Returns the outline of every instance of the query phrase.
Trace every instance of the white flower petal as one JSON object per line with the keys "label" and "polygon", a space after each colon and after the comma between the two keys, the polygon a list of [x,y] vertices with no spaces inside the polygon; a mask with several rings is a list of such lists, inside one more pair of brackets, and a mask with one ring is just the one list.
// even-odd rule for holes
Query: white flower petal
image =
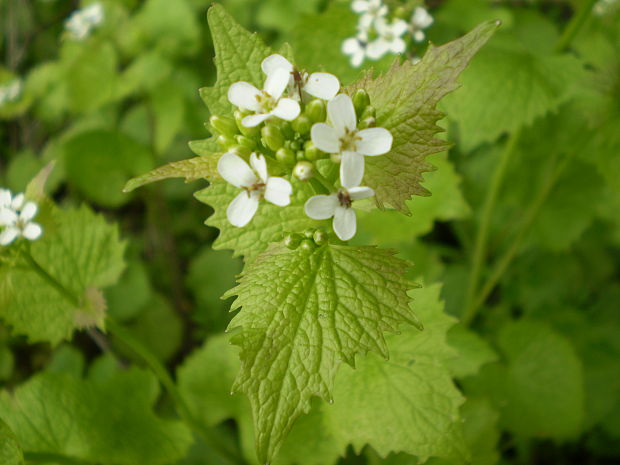
{"label": "white flower petal", "polygon": [[400,38],[396,38],[389,44],[390,50],[393,54],[399,54],[404,52],[406,48],[406,45],[404,40]]}
{"label": "white flower petal", "polygon": [[252,153],[250,156],[250,165],[258,175],[260,179],[263,183],[267,183],[268,176],[266,160],[262,154],[256,155],[256,153]]}
{"label": "white flower petal", "polygon": [[333,223],[333,228],[336,234],[341,240],[346,241],[352,238],[356,232],[356,216],[355,211],[351,208],[347,208],[338,206],[335,211]]}
{"label": "white flower petal", "polygon": [[421,7],[417,7],[414,11],[411,22],[416,26],[423,29],[428,27],[432,24],[434,20],[432,16],[428,12],[425,8]]}
{"label": "white flower petal", "polygon": [[284,69],[289,72],[289,73],[293,71],[293,66],[286,58],[279,54],[272,54],[264,59],[261,64],[261,68],[263,72],[267,75],[272,74],[275,70],[280,68]]}
{"label": "white flower petal", "polygon": [[340,84],[338,78],[332,74],[317,72],[310,75],[307,82],[304,87],[304,91],[315,97],[327,100],[331,100],[338,92],[340,88]]}
{"label": "white flower petal", "polygon": [[249,83],[242,81],[233,83],[229,88],[228,93],[228,100],[234,105],[240,108],[258,112],[259,106],[257,96],[261,93],[256,87]]}
{"label": "white flower petal", "polygon": [[9,227],[5,229],[0,233],[0,246],[6,246],[13,242],[19,235],[21,233],[17,227]]}
{"label": "white flower petal", "polygon": [[390,43],[381,37],[369,43],[367,46],[366,52],[367,56],[373,60],[377,60],[384,56],[390,49]]}
{"label": "white flower petal", "polygon": [[332,124],[339,132],[343,132],[345,127],[351,130],[355,130],[357,123],[355,110],[351,98],[345,94],[338,95],[328,102],[327,109],[328,116]]}
{"label": "white flower petal", "polygon": [[23,205],[25,198],[24,194],[22,193],[14,197],[11,203],[11,208],[14,210],[20,210]]}
{"label": "white flower petal", "polygon": [[358,152],[364,155],[371,156],[381,155],[390,151],[393,140],[391,133],[386,128],[371,128],[362,130],[357,133],[357,135],[361,140],[356,141],[356,147]]}
{"label": "white flower petal", "polygon": [[237,187],[249,187],[255,184],[258,180],[255,174],[247,163],[242,158],[235,154],[227,151],[218,161],[218,172],[227,182]]}
{"label": "white flower petal", "polygon": [[358,13],[362,13],[367,12],[370,6],[369,2],[364,0],[356,0],[352,2],[351,7],[354,12]]}
{"label": "white flower petal", "polygon": [[281,96],[288,84],[290,79],[290,71],[282,68],[277,68],[271,73],[267,75],[267,78],[264,84],[264,90],[277,101]]}
{"label": "white flower petal", "polygon": [[33,202],[27,202],[22,209],[20,214],[19,217],[23,222],[27,222],[34,218],[36,215],[38,208],[37,210],[37,205]]}
{"label": "white flower petal", "polygon": [[356,68],[360,66],[364,60],[364,59],[366,55],[364,51],[354,54],[351,58],[351,65]]}
{"label": "white flower petal", "polygon": [[423,31],[419,30],[413,34],[414,41],[418,42],[422,42],[425,38],[425,34]]}
{"label": "white flower petal", "polygon": [[315,123],[311,129],[311,139],[313,143],[318,149],[328,153],[338,153],[340,150],[340,141],[339,141],[341,133],[332,127],[324,123]]}
{"label": "white flower petal", "polygon": [[227,217],[229,221],[233,226],[242,227],[248,224],[255,214],[258,208],[259,202],[257,195],[252,195],[245,191],[243,191],[237,195],[229,205],[227,209]]}
{"label": "white flower petal", "polygon": [[0,189],[0,208],[7,207],[11,205],[12,200],[12,196],[10,191],[6,189]]}
{"label": "white flower petal", "polygon": [[409,27],[407,23],[403,20],[396,20],[391,26],[391,31],[394,36],[399,37],[403,35],[407,30]]}
{"label": "white flower petal", "polygon": [[352,187],[347,189],[350,197],[353,201],[357,200],[361,200],[370,197],[374,196],[375,194],[373,189],[369,187],[362,186],[360,187]]}
{"label": "white flower petal", "polygon": [[304,208],[306,215],[311,218],[317,220],[322,220],[334,216],[336,209],[339,205],[337,195],[333,194],[331,195],[317,195],[310,198],[306,201]]}
{"label": "white flower petal", "polygon": [[361,44],[357,38],[349,38],[345,40],[344,40],[342,44],[342,48],[341,48],[343,53],[349,55],[358,53],[362,48]]}
{"label": "white flower petal", "polygon": [[296,119],[299,115],[301,110],[298,102],[290,98],[281,98],[278,103],[276,107],[272,110],[271,114],[279,118],[289,121]]}
{"label": "white flower petal", "polygon": [[364,158],[361,154],[353,152],[344,152],[342,158],[340,169],[340,179],[342,186],[348,189],[360,185],[364,175]]}
{"label": "white flower petal", "polygon": [[40,225],[36,223],[28,223],[24,229],[23,228],[22,235],[27,239],[33,241],[37,239],[41,236],[42,232],[42,229]]}
{"label": "white flower petal", "polygon": [[267,182],[264,196],[265,200],[278,206],[284,207],[290,204],[290,197],[292,193],[292,187],[289,181],[280,177],[270,177]]}
{"label": "white flower petal", "polygon": [[17,222],[18,218],[18,214],[13,210],[9,208],[0,208],[0,226],[6,226],[13,225]]}
{"label": "white flower petal", "polygon": [[265,113],[261,114],[255,114],[246,116],[242,120],[242,125],[249,128],[257,126],[266,120],[271,116],[271,113]]}

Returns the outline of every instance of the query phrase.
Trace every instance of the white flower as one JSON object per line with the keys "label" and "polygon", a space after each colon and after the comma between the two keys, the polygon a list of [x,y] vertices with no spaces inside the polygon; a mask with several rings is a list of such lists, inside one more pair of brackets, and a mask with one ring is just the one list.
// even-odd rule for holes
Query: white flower
{"label": "white flower", "polygon": [[383,18],[375,22],[378,38],[368,44],[367,50],[367,54],[370,59],[377,60],[389,52],[396,54],[405,52],[406,46],[405,42],[401,37],[408,29],[408,24],[402,20],[397,20],[389,24]]}
{"label": "white flower", "polygon": [[326,195],[316,195],[307,200],[304,207],[306,213],[311,219],[321,220],[333,217],[332,226],[337,236],[344,241],[351,239],[356,234],[356,216],[355,212],[352,208],[352,202],[373,196],[374,192],[372,188],[356,186],[357,187],[341,188],[336,194]]}
{"label": "white flower", "polygon": [[414,11],[411,20],[411,32],[415,41],[418,42],[422,42],[425,37],[423,30],[427,28],[432,24],[434,20],[433,18],[424,7],[417,7]]}
{"label": "white flower", "polygon": [[290,75],[288,84],[290,96],[298,96],[298,92],[296,92],[296,86],[301,85],[301,89],[305,92],[315,97],[327,100],[332,99],[338,92],[340,88],[340,84],[338,78],[332,74],[320,72],[316,72],[309,75],[307,72],[296,74],[301,81],[299,85],[295,82],[294,69],[293,65],[284,57],[278,54],[273,54],[264,59],[260,65],[264,73],[269,76],[279,69],[285,70]]}
{"label": "white flower", "polygon": [[37,212],[37,205],[33,202],[25,202],[25,198],[23,194],[19,194],[12,198],[11,192],[7,190],[0,190],[0,228],[4,228],[0,234],[0,246],[6,246],[12,243],[13,241],[22,236],[31,241],[38,239],[42,233],[42,229],[40,225],[32,221]]}
{"label": "white flower", "polygon": [[65,23],[65,27],[72,37],[78,40],[82,40],[90,34],[93,28],[102,23],[104,19],[104,11],[101,3],[97,2],[74,12],[72,14]]}
{"label": "white flower", "polygon": [[18,99],[22,91],[23,84],[21,79],[14,79],[5,85],[0,87],[0,106],[5,103],[12,102]]}
{"label": "white flower", "polygon": [[362,64],[367,55],[367,45],[368,39],[366,31],[359,31],[356,37],[349,38],[343,41],[341,49],[342,53],[350,56],[351,65],[356,68]]}
{"label": "white flower", "polygon": [[278,206],[286,206],[290,204],[290,196],[292,192],[292,186],[288,181],[280,177],[272,177],[268,175],[266,162],[263,155],[250,154],[250,166],[240,157],[234,153],[228,152],[223,155],[218,162],[218,172],[228,183],[243,189],[230,204],[227,209],[227,217],[231,224],[238,227],[243,227],[252,219],[258,208],[259,202],[262,198]]}
{"label": "white flower", "polygon": [[352,2],[352,10],[361,15],[359,21],[359,27],[365,29],[369,28],[376,19],[384,17],[388,11],[388,7],[383,4],[382,0],[356,0]]}
{"label": "white flower", "polygon": [[243,81],[232,84],[228,91],[228,99],[234,105],[240,108],[254,112],[256,114],[247,116],[242,120],[242,124],[246,127],[255,127],[272,116],[291,121],[297,118],[301,110],[298,102],[290,98],[283,98],[281,97],[289,82],[290,76],[290,72],[282,68],[278,68],[273,70],[267,77],[262,91],[251,84]]}
{"label": "white flower", "polygon": [[328,119],[331,124],[319,123],[314,124],[311,130],[311,139],[315,146],[326,153],[341,155],[340,177],[343,187],[348,188],[360,185],[364,174],[364,156],[375,156],[384,154],[390,151],[393,139],[391,134],[386,128],[373,128],[357,130],[357,120],[355,110],[351,98],[345,94],[341,94],[329,101],[327,107]]}

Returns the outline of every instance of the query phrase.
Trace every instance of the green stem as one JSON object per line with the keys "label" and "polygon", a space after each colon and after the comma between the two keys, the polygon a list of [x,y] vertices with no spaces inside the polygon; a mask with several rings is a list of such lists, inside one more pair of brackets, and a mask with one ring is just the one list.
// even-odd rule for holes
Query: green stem
{"label": "green stem", "polygon": [[588,0],[578,12],[574,15],[562,34],[555,47],[555,51],[559,53],[567,50],[570,44],[586,21],[590,16],[591,11],[597,0]]}
{"label": "green stem", "polygon": [[52,453],[24,452],[24,458],[26,462],[37,463],[55,463],[65,465],[92,465],[88,462],[84,461],[60,454]]}
{"label": "green stem", "polygon": [[[480,306],[486,297],[482,299],[476,297],[481,274],[486,256],[486,251],[489,229],[498,195],[506,173],[506,169],[520,139],[521,129],[517,129],[510,137],[500,160],[495,170],[489,190],[485,199],[480,226],[477,232],[474,248],[470,277],[467,292],[465,309],[462,316],[463,325],[468,326],[473,321]],[[566,50],[581,28],[589,17],[596,0],[589,0],[583,6],[573,17],[555,46],[555,51],[560,53]],[[511,263],[513,257],[509,257],[507,261],[505,256],[497,266],[507,266]],[[517,248],[513,245],[510,250],[514,249],[513,255],[517,253]],[[490,292],[493,286],[488,290],[486,284],[483,291]],[[498,279],[494,274],[491,278]],[[505,260],[506,264],[502,265]]]}
{"label": "green stem", "polygon": [[125,345],[141,359],[150,369],[155,375],[171,397],[179,415],[193,430],[200,434],[205,443],[222,456],[235,464],[243,465],[244,461],[240,456],[237,451],[226,446],[226,441],[222,439],[222,435],[217,429],[207,426],[196,420],[187,404],[178,390],[172,378],[166,369],[157,358],[140,342],[133,337],[128,331],[123,328],[114,320],[108,316],[106,319],[106,329]]}
{"label": "green stem", "polygon": [[474,305],[474,300],[480,279],[482,269],[486,256],[486,251],[488,235],[498,195],[510,162],[514,153],[520,137],[521,130],[519,129],[511,134],[503,151],[493,174],[492,181],[486,196],[479,228],[477,232],[474,248],[471,273],[470,274],[467,292],[465,309],[462,316],[463,325],[469,325],[475,316],[476,309]]}
{"label": "green stem", "polygon": [[534,201],[531,205],[519,230],[510,247],[498,261],[491,274],[484,284],[474,303],[474,311],[481,307],[497,284],[519,251],[523,241],[527,235],[535,220],[567,163],[566,158],[559,166],[552,162],[551,175],[547,176]]}

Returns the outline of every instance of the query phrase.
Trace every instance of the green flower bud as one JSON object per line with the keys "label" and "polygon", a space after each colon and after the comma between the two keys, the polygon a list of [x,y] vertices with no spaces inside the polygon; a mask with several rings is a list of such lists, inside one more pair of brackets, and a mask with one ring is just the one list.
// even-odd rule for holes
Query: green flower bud
{"label": "green flower bud", "polygon": [[298,234],[289,234],[285,236],[284,241],[283,241],[285,246],[290,249],[294,250],[298,248],[302,240],[302,237]]}
{"label": "green flower bud", "polygon": [[217,137],[217,142],[223,150],[227,150],[230,146],[237,144],[236,143],[235,139],[229,137],[224,135],[221,135]]}
{"label": "green flower bud", "polygon": [[233,145],[233,146],[229,148],[229,152],[235,153],[243,158],[245,158],[249,157],[252,152],[252,150],[245,146],[239,145]]}
{"label": "green flower bud", "polygon": [[313,237],[313,239],[316,245],[320,246],[326,243],[327,243],[328,237],[327,233],[326,232],[319,229],[318,229],[314,232]]}
{"label": "green flower bud", "polygon": [[368,93],[363,89],[358,89],[354,95],[353,100],[354,107],[357,115],[362,115],[366,108],[370,103],[370,99]]}
{"label": "green flower bud", "polygon": [[304,237],[311,239],[312,239],[316,230],[315,228],[308,228],[302,233]]}
{"label": "green flower bud", "polygon": [[305,159],[305,152],[302,150],[300,150],[296,152],[296,160],[299,161],[304,161]]}
{"label": "green flower bud", "polygon": [[308,252],[314,250],[315,246],[314,241],[310,239],[303,239],[299,247],[303,250]]}
{"label": "green flower bud", "polygon": [[237,126],[236,122],[231,118],[223,116],[214,115],[210,117],[209,122],[214,131],[221,135],[230,137],[234,137],[239,132]]}
{"label": "green flower bud", "polygon": [[302,147],[300,142],[296,140],[292,141],[291,140],[289,146],[291,150],[295,151],[299,151]]}
{"label": "green flower bud", "polygon": [[292,123],[292,127],[297,133],[301,134],[305,134],[309,132],[312,126],[312,121],[306,116],[302,114],[296,119]]}
{"label": "green flower bud", "polygon": [[292,127],[290,122],[284,120],[280,120],[279,122],[279,126],[278,126],[282,133],[285,139],[291,139],[295,136],[295,132]]}
{"label": "green flower bud", "polygon": [[322,158],[323,152],[320,151],[314,144],[311,140],[307,141],[304,145],[304,150],[306,160],[315,161],[321,158]]}
{"label": "green flower bud", "polygon": [[298,180],[305,181],[313,177],[314,173],[314,167],[311,162],[305,161],[299,161],[295,166],[293,170],[293,174]]}
{"label": "green flower bud", "polygon": [[319,99],[315,99],[306,105],[304,113],[313,123],[322,122],[326,121],[326,106],[323,100]]}
{"label": "green flower bud", "polygon": [[261,139],[264,145],[273,151],[277,151],[284,146],[284,138],[280,129],[276,126],[271,124],[267,124],[262,128],[261,133],[262,137]]}
{"label": "green flower bud", "polygon": [[365,109],[361,115],[360,120],[361,121],[371,117],[375,118],[376,116],[376,110],[372,105],[368,105]]}
{"label": "green flower bud", "polygon": [[372,116],[370,116],[365,118],[359,123],[358,127],[361,129],[376,127],[376,119]]}
{"label": "green flower bud", "polygon": [[249,128],[244,126],[242,123],[243,118],[249,114],[238,110],[235,110],[234,114],[237,127],[242,134],[247,137],[253,137],[257,136],[260,132],[259,127],[255,127]]}
{"label": "green flower bud", "polygon": [[256,147],[256,143],[255,140],[249,138],[242,135],[237,135],[235,138],[237,144],[248,148],[253,151]]}
{"label": "green flower bud", "polygon": [[288,148],[283,147],[276,151],[276,159],[280,162],[286,165],[291,166],[295,163],[295,153]]}

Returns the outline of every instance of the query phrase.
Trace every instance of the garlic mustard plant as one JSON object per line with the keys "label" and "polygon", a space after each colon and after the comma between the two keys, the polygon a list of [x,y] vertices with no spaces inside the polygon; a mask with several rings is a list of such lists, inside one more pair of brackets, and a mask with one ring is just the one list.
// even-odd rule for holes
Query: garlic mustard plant
{"label": "garlic mustard plant", "polygon": [[94,28],[100,25],[104,20],[104,9],[102,3],[96,2],[98,3],[93,3],[81,9],[74,11],[65,23],[65,27],[71,38],[79,41],[88,37]]}
{"label": "garlic mustard plant", "polygon": [[425,39],[425,35],[424,30],[431,26],[434,21],[433,17],[432,17],[424,7],[417,7],[414,11],[411,20],[411,32],[413,39],[417,42],[421,42]]}
{"label": "garlic mustard plant", "polygon": [[7,246],[14,242],[18,238],[23,237],[31,241],[38,239],[42,234],[42,229],[40,225],[33,221],[37,213],[38,208],[36,203],[31,201],[26,201],[24,194],[18,194],[14,196],[9,190],[1,189],[0,192],[0,246]]}
{"label": "garlic mustard plant", "polygon": [[264,199],[272,204],[284,207],[290,204],[290,197],[292,190],[290,182],[280,177],[269,177],[267,169],[267,165],[263,155],[251,154],[249,166],[240,156],[230,152],[223,154],[218,163],[218,170],[220,174],[226,181],[235,186],[243,189],[230,204],[227,210],[227,215],[231,224],[238,227],[242,227],[249,223],[257,211],[260,200]]}
{"label": "garlic mustard plant", "polygon": [[398,54],[403,53],[406,49],[406,44],[402,37],[409,27],[405,21],[398,19],[388,23],[385,19],[381,18],[375,24],[378,38],[368,44],[367,54],[369,58],[376,60],[381,58],[387,53]]}
{"label": "garlic mustard plant", "polygon": [[368,33],[360,29],[355,37],[347,38],[342,44],[342,53],[346,55],[350,56],[350,61],[352,66],[357,68],[361,65],[367,56],[368,50]]}
{"label": "garlic mustard plant", "polygon": [[356,112],[351,98],[345,94],[341,94],[328,103],[327,108],[329,123],[318,123],[313,126],[311,134],[312,142],[322,151],[335,155],[334,160],[341,161],[340,174],[342,186],[357,186],[361,183],[364,173],[364,156],[374,156],[383,155],[390,151],[392,145],[393,137],[387,129],[381,128],[369,128],[358,130]]}

